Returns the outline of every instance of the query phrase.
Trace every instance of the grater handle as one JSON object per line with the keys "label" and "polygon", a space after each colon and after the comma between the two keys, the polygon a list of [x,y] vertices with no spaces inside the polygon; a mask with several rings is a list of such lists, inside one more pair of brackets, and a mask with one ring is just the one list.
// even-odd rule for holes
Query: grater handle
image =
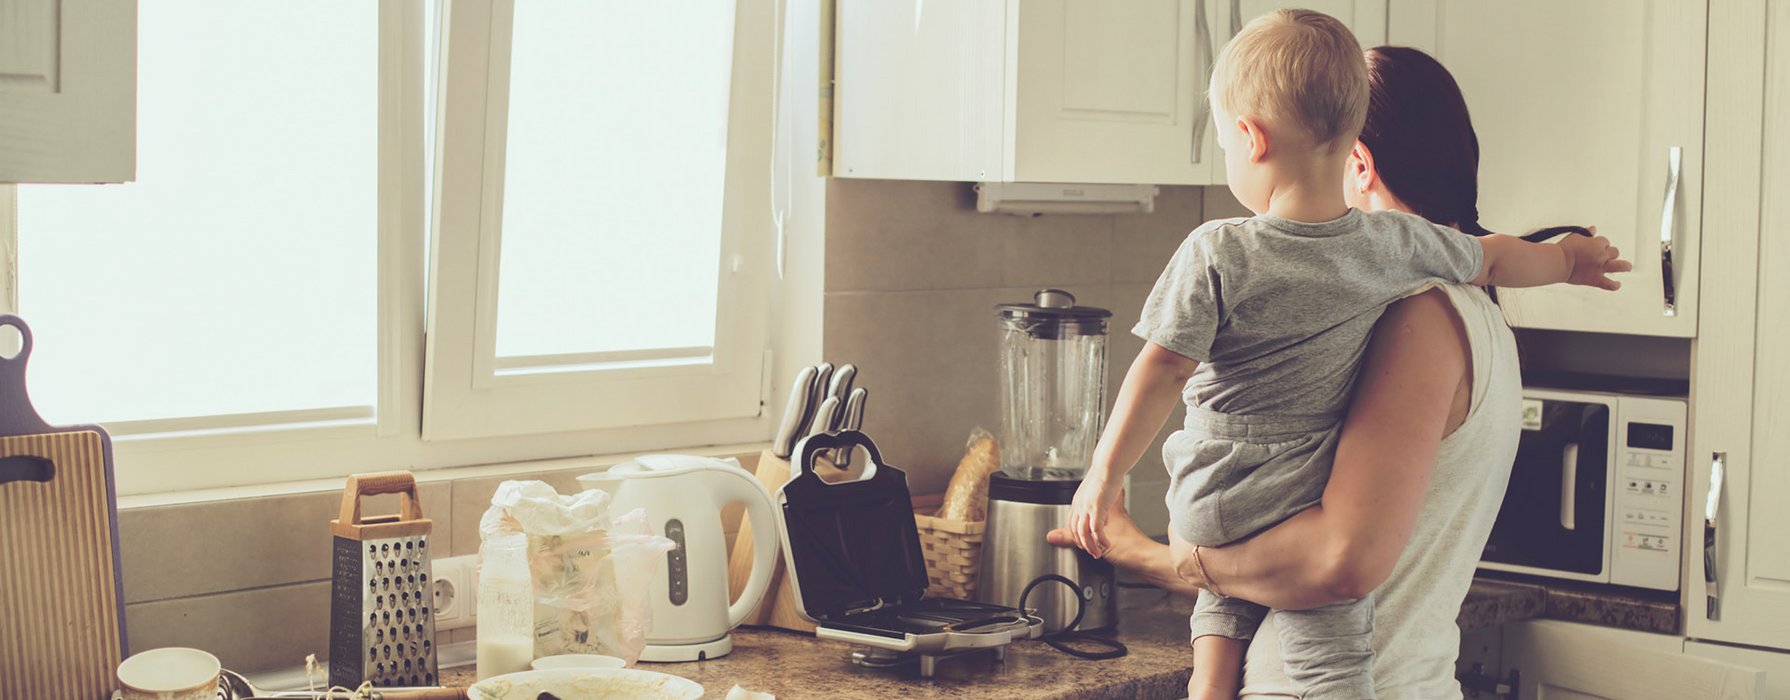
{"label": "grater handle", "polygon": [[340,523],[347,525],[362,525],[361,496],[401,493],[400,522],[422,520],[423,515],[414,476],[410,471],[393,471],[348,476],[346,483],[340,515]]}

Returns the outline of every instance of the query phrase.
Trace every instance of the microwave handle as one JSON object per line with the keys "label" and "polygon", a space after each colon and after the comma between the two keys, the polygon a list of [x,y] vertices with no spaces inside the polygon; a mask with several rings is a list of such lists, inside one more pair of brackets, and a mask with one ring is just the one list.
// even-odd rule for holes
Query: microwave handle
{"label": "microwave handle", "polygon": [[1559,510],[1559,523],[1562,528],[1569,531],[1576,529],[1576,494],[1579,448],[1579,444],[1575,442],[1566,444],[1563,450],[1563,458],[1561,471],[1560,488],[1561,498]]}

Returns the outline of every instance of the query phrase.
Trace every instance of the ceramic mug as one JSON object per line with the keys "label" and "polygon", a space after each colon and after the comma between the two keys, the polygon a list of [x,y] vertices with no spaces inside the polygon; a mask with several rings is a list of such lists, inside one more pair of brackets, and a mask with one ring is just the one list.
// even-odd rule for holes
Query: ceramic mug
{"label": "ceramic mug", "polygon": [[133,655],[118,666],[116,674],[121,687],[119,696],[124,700],[216,700],[221,666],[217,658],[211,654],[197,649],[172,647],[149,650]]}

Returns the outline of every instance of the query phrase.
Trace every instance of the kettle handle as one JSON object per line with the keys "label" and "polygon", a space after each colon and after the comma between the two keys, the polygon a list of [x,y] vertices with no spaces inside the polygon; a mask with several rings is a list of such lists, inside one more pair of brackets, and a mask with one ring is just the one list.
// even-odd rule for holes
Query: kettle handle
{"label": "kettle handle", "polygon": [[781,543],[768,491],[755,477],[742,469],[729,467],[709,470],[731,478],[715,479],[715,492],[721,505],[737,501],[744,503],[754,545],[751,572],[738,599],[728,607],[728,625],[730,629],[739,625],[753,612],[763,598],[768,587]]}

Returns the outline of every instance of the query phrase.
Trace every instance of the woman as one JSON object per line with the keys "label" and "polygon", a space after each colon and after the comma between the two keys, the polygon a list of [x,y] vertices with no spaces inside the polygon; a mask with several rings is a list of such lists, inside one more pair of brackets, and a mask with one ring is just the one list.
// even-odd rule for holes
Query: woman
{"label": "woman", "polygon": [[[1487,292],[1459,285],[1429,290],[1392,305],[1377,324],[1337,447],[1333,470],[1321,503],[1244,541],[1220,548],[1202,548],[1196,561],[1178,541],[1173,551],[1148,539],[1129,520],[1117,519],[1108,525],[1109,559],[1163,586],[1190,595],[1201,587],[1280,609],[1302,609],[1375,595],[1374,682],[1379,698],[1459,698],[1453,667],[1460,643],[1455,620],[1502,498],[1517,446],[1521,388],[1513,336]],[[1350,160],[1345,194],[1351,206],[1367,210],[1399,209],[1480,236],[1476,206],[1478,149],[1463,98],[1451,75],[1431,57],[1413,49],[1383,47],[1367,51],[1371,92],[1367,122]],[[1243,697],[1298,697],[1282,669],[1275,617],[1269,616],[1250,645],[1244,671]],[[1067,530],[1050,533],[1053,544],[1074,546]]]}

